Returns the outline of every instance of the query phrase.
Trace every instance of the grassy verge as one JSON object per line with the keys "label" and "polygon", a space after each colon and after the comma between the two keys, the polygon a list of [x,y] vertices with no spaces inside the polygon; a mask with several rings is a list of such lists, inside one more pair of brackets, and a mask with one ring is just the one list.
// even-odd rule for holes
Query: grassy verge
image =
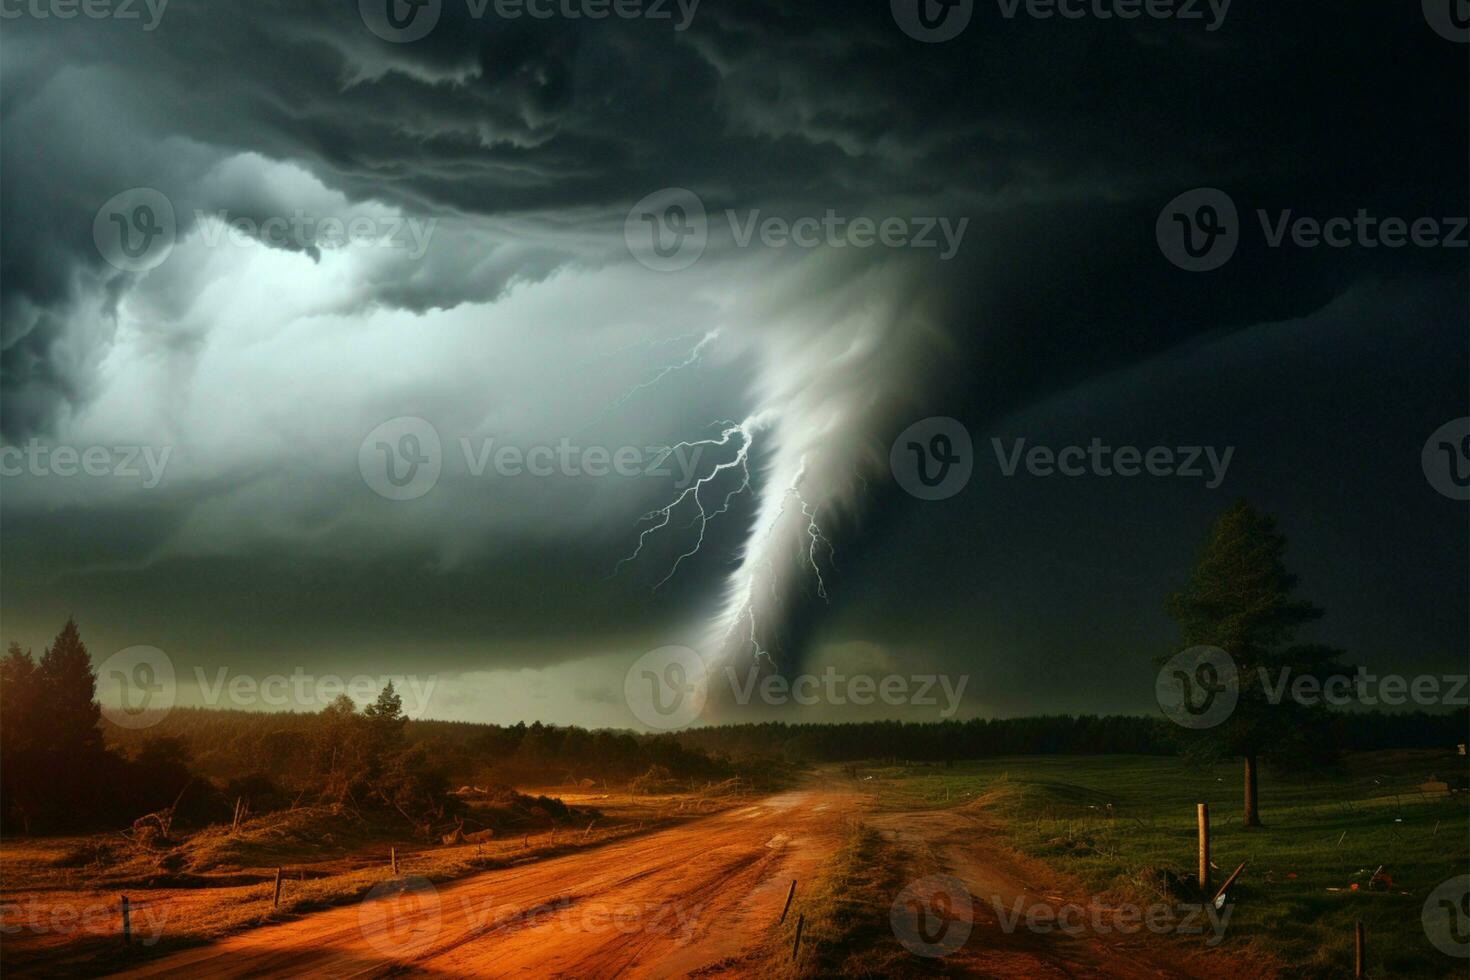
{"label": "grassy verge", "polygon": [[[913,872],[916,858],[865,825],[854,823],[843,846],[834,853],[810,888],[798,894],[785,921],[776,930],[762,975],[785,978],[810,977],[851,977],[896,978],[944,976],[944,963],[910,956],[895,942],[890,919],[890,904]],[[800,955],[794,961],[792,953],[798,921],[803,925]]]}
{"label": "grassy verge", "polygon": [[[879,788],[880,804],[900,808],[968,806],[993,817],[1012,845],[1075,876],[1095,892],[1121,900],[1152,901],[1169,876],[1192,877],[1196,859],[1195,803],[1211,803],[1215,881],[1246,860],[1246,872],[1230,897],[1235,906],[1226,943],[1252,944],[1309,977],[1351,976],[1353,923],[1362,920],[1367,931],[1370,975],[1404,977],[1464,976],[1464,961],[1445,956],[1431,945],[1420,922],[1424,900],[1439,883],[1470,870],[1470,794],[1427,795],[1416,788],[1432,774],[1442,777],[1465,771],[1465,760],[1451,753],[1402,752],[1350,755],[1339,769],[1311,780],[1267,774],[1260,787],[1263,828],[1245,829],[1240,822],[1241,779],[1238,767],[1195,768],[1177,759],[1142,757],[1028,757],[970,762],[952,767],[897,767],[863,770]],[[1379,867],[1393,879],[1390,888],[1370,889],[1369,880]]]}

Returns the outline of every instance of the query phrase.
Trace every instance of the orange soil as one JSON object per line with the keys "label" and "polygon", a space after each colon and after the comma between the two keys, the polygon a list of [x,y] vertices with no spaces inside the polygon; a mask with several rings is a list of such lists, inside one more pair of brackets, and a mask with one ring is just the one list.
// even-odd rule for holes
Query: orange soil
{"label": "orange soil", "polygon": [[[868,795],[814,785],[646,835],[432,886],[410,878],[387,883],[361,903],[310,913],[136,966],[121,976],[245,977],[308,974],[322,978],[412,974],[502,977],[658,977],[759,975],[764,943],[795,879],[806,885],[846,835],[849,818],[859,816],[921,859],[922,866],[957,878],[969,893],[968,937],[943,960],[946,974],[986,977],[1179,978],[1274,975],[1271,965],[1219,947],[1207,947],[1200,936],[1180,940],[1138,931],[1086,928],[1073,932],[1028,928],[1023,913],[1037,905],[1088,916],[1105,906],[1063,876],[1006,848],[981,809],[873,813]],[[794,910],[800,910],[804,890],[799,886]],[[155,893],[149,902],[170,901]]]}
{"label": "orange soil", "polygon": [[242,933],[213,944],[162,958],[121,975],[133,977],[231,977],[308,974],[319,978],[415,973],[463,976],[672,977],[734,971],[779,914],[792,878],[807,880],[844,834],[841,817],[864,802],[853,794],[801,790],[784,794],[658,833],[544,861],[485,873],[439,885],[387,891],[358,905],[336,908]]}

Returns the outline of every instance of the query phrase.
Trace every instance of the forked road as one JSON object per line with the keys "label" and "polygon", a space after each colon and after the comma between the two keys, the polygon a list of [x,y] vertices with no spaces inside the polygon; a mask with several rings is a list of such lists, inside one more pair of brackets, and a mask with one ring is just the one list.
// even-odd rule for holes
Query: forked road
{"label": "forked road", "polygon": [[1001,909],[1077,900],[1081,909],[1096,904],[1076,895],[1076,885],[1000,845],[997,826],[969,811],[876,812],[868,795],[814,785],[634,839],[414,890],[396,891],[254,930],[145,964],[125,976],[252,977],[307,974],[322,978],[421,975],[512,977],[706,977],[759,975],[759,943],[779,916],[792,878],[807,884],[847,833],[848,816],[859,814],[913,857],[959,880],[973,897],[963,947],[950,951],[945,963],[948,973],[994,978],[1193,978],[1233,975],[1272,976],[1272,970],[1218,947],[1174,945],[1146,935],[1088,934],[1073,937],[1007,925]]}
{"label": "forked road", "polygon": [[740,971],[739,960],[780,914],[792,878],[806,880],[841,841],[845,815],[863,806],[861,795],[812,789],[789,792],[661,832],[555,858],[399,893],[390,893],[250,931],[148,963],[124,975],[139,977],[186,976],[232,977],[309,974],[322,978],[415,974],[597,977],[714,975]]}

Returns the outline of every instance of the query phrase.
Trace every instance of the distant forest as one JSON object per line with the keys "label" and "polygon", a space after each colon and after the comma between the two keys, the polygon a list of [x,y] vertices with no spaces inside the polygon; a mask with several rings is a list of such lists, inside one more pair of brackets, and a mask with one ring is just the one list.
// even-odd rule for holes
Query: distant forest
{"label": "distant forest", "polygon": [[[867,760],[952,761],[1000,756],[1060,754],[1075,755],[1116,754],[1173,755],[1179,751],[1178,727],[1162,718],[1116,715],[1063,715],[923,723],[888,721],[835,724],[794,724],[774,722],[691,729],[677,736],[685,745],[735,756],[772,756],[795,762],[845,762]],[[1470,723],[1470,710],[1460,708],[1448,713],[1365,711],[1333,714],[1314,759],[1330,758],[1335,752],[1417,748],[1449,748],[1466,741]]]}
{"label": "distant forest", "polygon": [[[452,778],[466,782],[561,784],[588,779],[621,783],[659,764],[681,778],[717,778],[763,763],[801,764],[889,759],[936,762],[1013,755],[1062,754],[1173,755],[1178,750],[1171,723],[1146,716],[1053,715],[1022,718],[915,723],[888,721],[834,724],[767,722],[704,727],[657,735],[525,723],[507,725],[410,719],[403,727],[407,744],[424,746]],[[178,708],[152,729],[128,730],[103,722],[108,742],[133,755],[153,741],[164,738],[185,742],[196,770],[214,779],[227,779],[244,772],[272,772],[302,779],[306,745],[318,715]],[[1334,717],[1327,747],[1347,751],[1401,748],[1448,748],[1465,739],[1470,717],[1464,708],[1448,714],[1361,712]]]}
{"label": "distant forest", "polygon": [[[659,765],[684,779],[728,778],[733,769],[722,753],[705,751],[685,743],[680,736],[552,726],[537,723],[508,726],[459,722],[407,720],[403,726],[404,743],[435,759],[435,764],[454,784],[514,784],[557,785],[590,780],[623,783]],[[186,744],[193,768],[202,776],[221,781],[249,772],[269,773],[289,786],[301,785],[311,779],[308,747],[319,724],[319,714],[309,713],[177,708],[149,729],[125,729],[102,720],[107,742],[126,754],[135,754],[159,738]]]}
{"label": "distant forest", "polygon": [[[38,660],[12,644],[0,667],[0,824],[5,830],[38,833],[120,826],[166,807],[182,826],[229,820],[235,800],[247,799],[255,813],[308,803],[396,813],[421,826],[443,818],[457,805],[451,790],[460,785],[550,786],[595,783],[691,786],[732,776],[769,775],[805,764],[887,759],[926,762],[1033,754],[1171,754],[1177,727],[1162,719],[1133,716],[1059,716],[924,723],[740,724],[653,735],[523,723],[510,726],[406,719],[391,683],[364,709],[343,696],[316,713],[270,713],[177,708],[150,728],[117,728],[100,715],[90,654],[70,621]],[[1470,716],[1463,708],[1447,714],[1362,712],[1333,714],[1313,755],[1320,760],[1342,750],[1449,747],[1465,740]]]}

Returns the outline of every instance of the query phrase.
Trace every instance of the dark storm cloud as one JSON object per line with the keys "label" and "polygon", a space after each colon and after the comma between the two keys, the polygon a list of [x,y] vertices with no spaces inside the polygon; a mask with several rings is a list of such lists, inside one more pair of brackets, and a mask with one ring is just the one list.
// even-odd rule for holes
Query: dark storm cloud
{"label": "dark storm cloud", "polygon": [[[1446,311],[1465,291],[1464,252],[1420,249],[1268,250],[1256,233],[1223,270],[1192,276],[1165,262],[1153,237],[1158,209],[1179,192],[1199,185],[1226,188],[1252,226],[1256,207],[1314,215],[1464,215],[1467,104],[1464,51],[1429,30],[1415,5],[1351,4],[1328,15],[1306,4],[1235,4],[1218,31],[1177,21],[1009,20],[985,2],[957,40],[922,45],[896,28],[887,3],[702,0],[687,31],[656,21],[471,18],[462,0],[446,0],[437,29],[415,44],[389,44],[368,31],[353,2],[172,2],[155,32],[109,21],[6,21],[3,57],[0,426],[10,441],[49,431],[97,399],[123,296],[155,312],[142,347],[193,356],[219,331],[216,307],[196,308],[216,275],[208,257],[186,252],[141,279],[106,266],[90,237],[97,207],[125,187],[156,186],[176,203],[181,240],[197,234],[196,210],[259,219],[303,206],[322,211],[389,209],[441,223],[423,262],[369,261],[353,268],[351,287],[303,313],[305,319],[443,310],[492,301],[567,269],[622,263],[621,223],[630,203],[663,186],[691,187],[708,205],[797,215],[870,210],[973,218],[961,259],[945,269],[880,280],[884,261],[805,270],[815,335],[823,299],[870,277],[913,309],[934,301],[947,337],[945,372],[886,335],[894,360],[923,365],[900,383],[916,417],[948,410],[973,422],[991,420],[1194,341],[1314,315],[1368,281],[1401,283],[1443,350],[1464,323]],[[503,546],[446,558],[439,538],[343,563],[344,541],[380,516],[311,472],[243,457],[154,507],[79,505],[26,527],[7,526],[7,560],[39,622],[73,600],[169,641],[138,605],[145,595],[171,595],[182,609],[177,642],[223,651],[270,619],[299,646],[348,640],[329,625],[353,620],[351,642],[409,642],[429,624],[453,646],[485,636],[560,638],[614,627],[642,635],[676,601],[705,605],[721,571],[694,563],[660,606],[633,588],[595,584],[628,548],[627,514],[599,500],[568,522],[554,494],[510,498],[528,529],[518,538],[483,518],[484,498],[466,490],[434,513],[442,527],[473,525]],[[587,395],[588,379],[527,361],[524,390],[486,381],[485,405],[463,406],[468,384],[393,381],[380,417],[413,410],[467,434],[536,390],[552,406]],[[750,380],[706,377],[658,404],[704,424]],[[882,531],[912,519],[911,505],[878,489],[877,567],[906,551]],[[304,373],[259,396],[282,398],[281,419],[315,408]],[[827,606],[799,605],[784,626],[794,648],[820,632]],[[837,614],[880,593],[867,568],[854,574],[856,598],[833,592]],[[828,386],[881,390],[875,375],[832,372]],[[545,358],[583,356],[569,330],[540,350]],[[304,335],[278,353],[283,373],[313,345]],[[861,523],[848,512],[839,543],[860,550]],[[239,590],[256,596],[217,618],[212,607]],[[572,547],[544,543],[569,525],[585,538]],[[287,515],[257,522],[250,506],[265,500]],[[911,568],[916,580],[941,545],[930,541]],[[650,289],[649,306],[663,312],[680,297]],[[740,546],[739,527],[714,532],[726,550]],[[322,375],[358,370],[368,362],[343,358]],[[959,602],[953,591],[925,586],[937,602]],[[193,546],[175,554],[164,545],[184,534]],[[1070,557],[1089,577],[1099,558]],[[638,493],[639,505],[656,506],[658,488]]]}
{"label": "dark storm cloud", "polygon": [[[118,188],[149,184],[179,198],[184,234],[196,206],[248,215],[284,204],[253,188],[204,181],[209,167],[242,151],[299,164],[353,200],[377,199],[422,214],[543,214],[568,223],[627,203],[660,186],[691,186],[717,206],[856,207],[872,199],[913,197],[934,207],[977,210],[996,203],[1115,207],[1134,227],[1177,188],[1208,182],[1251,191],[1283,206],[1436,206],[1453,204],[1463,131],[1444,124],[1465,98],[1453,48],[1429,30],[1415,12],[1369,7],[1337,14],[1330,36],[1319,12],[1298,5],[1236,6],[1217,32],[1174,21],[1050,21],[1004,17],[982,3],[968,32],[948,44],[917,44],[897,30],[885,4],[703,2],[685,32],[663,21],[503,19],[451,0],[428,38],[392,45],[370,34],[352,3],[190,3],[174,0],[154,32],[123,21],[12,21],[7,23],[4,285],[6,428],[13,436],[33,430],[46,408],[86,398],[86,354],[61,350],[59,307],[77,295],[79,276],[103,273],[89,236],[91,213]],[[372,291],[382,302],[418,309],[494,295],[518,270],[468,280],[463,263],[440,262],[408,283],[387,281]],[[1102,244],[1074,210],[1044,235],[1043,255],[1068,236]],[[540,277],[558,260],[545,252],[514,258]],[[106,328],[98,325],[77,347],[106,343]]]}

